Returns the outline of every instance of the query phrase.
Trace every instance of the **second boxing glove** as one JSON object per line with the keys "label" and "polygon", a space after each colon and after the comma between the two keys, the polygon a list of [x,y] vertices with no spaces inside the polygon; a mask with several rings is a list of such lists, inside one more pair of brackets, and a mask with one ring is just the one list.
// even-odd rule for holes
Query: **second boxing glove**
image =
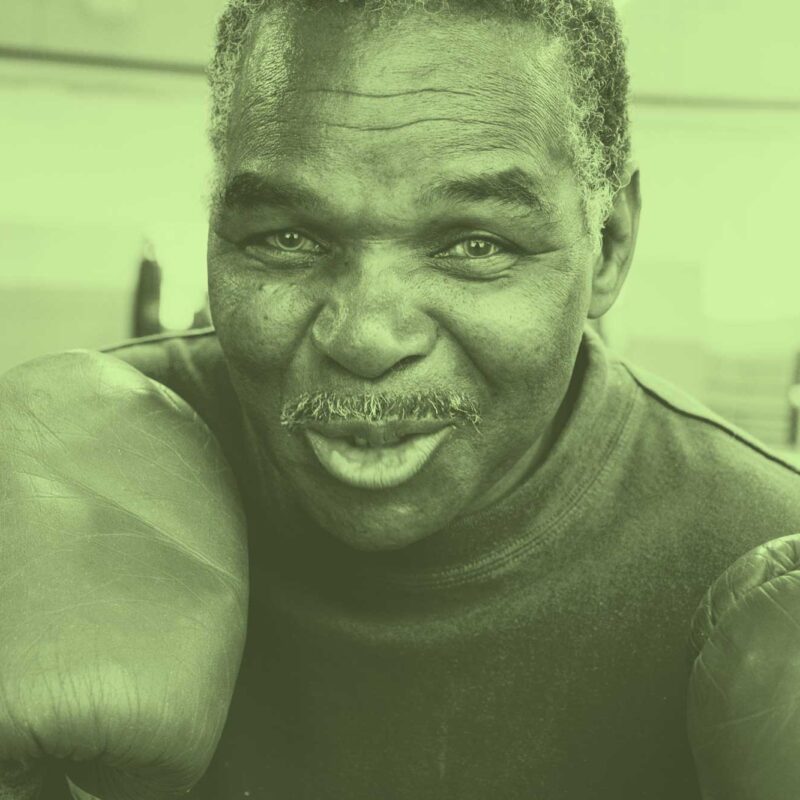
{"label": "second boxing glove", "polygon": [[789,536],[769,542],[738,559],[713,585],[696,613],[692,628],[692,639],[696,655],[689,686],[688,715],[689,734],[705,800],[789,800],[800,795],[800,597],[800,536]]}

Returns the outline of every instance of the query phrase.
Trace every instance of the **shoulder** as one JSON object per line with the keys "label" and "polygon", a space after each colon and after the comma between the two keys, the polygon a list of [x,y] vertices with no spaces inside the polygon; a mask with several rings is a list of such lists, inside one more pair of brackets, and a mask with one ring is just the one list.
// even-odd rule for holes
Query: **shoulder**
{"label": "shoulder", "polygon": [[622,359],[617,359],[615,367],[623,372],[634,385],[637,398],[632,422],[634,431],[627,454],[630,475],[634,470],[639,476],[634,480],[675,523],[688,525],[697,533],[705,532],[709,540],[736,542],[742,550],[776,537],[800,531],[800,468],[781,454],[717,414],[700,402],[667,381]]}
{"label": "shoulder", "polygon": [[800,532],[800,470],[774,450],[726,420],[677,387],[607,350],[611,384],[617,388],[611,400],[625,403],[625,424],[612,456],[597,484],[586,525],[598,533],[599,560],[613,548],[621,562],[635,564],[633,574],[620,567],[620,574],[637,575],[667,614],[667,606],[688,623],[688,608],[701,597],[708,585],[741,555],[766,542]]}
{"label": "shoulder", "polygon": [[685,432],[685,436],[680,438],[685,448],[699,451],[709,456],[732,457],[737,465],[765,470],[770,473],[787,478],[791,482],[800,481],[800,461],[796,463],[774,449],[714,412],[698,400],[669,382],[630,362],[619,360],[619,365],[626,371],[637,386],[646,407],[649,421],[671,430],[673,434]]}

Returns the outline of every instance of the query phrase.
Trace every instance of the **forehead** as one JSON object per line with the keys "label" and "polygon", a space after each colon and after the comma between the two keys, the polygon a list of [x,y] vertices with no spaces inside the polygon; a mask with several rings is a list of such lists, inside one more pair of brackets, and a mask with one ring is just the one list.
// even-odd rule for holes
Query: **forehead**
{"label": "forehead", "polygon": [[275,10],[264,13],[255,23],[234,94],[228,138],[228,172],[287,170],[287,165],[307,175],[324,172],[330,182],[338,176],[354,186],[388,182],[399,191],[404,183],[424,181],[424,176],[484,167],[521,167],[546,182],[564,169],[569,159],[567,138],[568,94],[562,50],[534,25],[510,20],[480,20],[458,15],[434,15],[416,11],[400,19],[376,23],[340,6],[307,12]]}

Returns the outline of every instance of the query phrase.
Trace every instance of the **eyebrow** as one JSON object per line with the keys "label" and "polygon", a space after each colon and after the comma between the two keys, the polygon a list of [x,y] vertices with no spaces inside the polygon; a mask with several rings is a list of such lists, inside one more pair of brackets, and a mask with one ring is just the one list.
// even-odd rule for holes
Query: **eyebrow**
{"label": "eyebrow", "polygon": [[443,200],[471,202],[483,202],[490,201],[518,209],[522,208],[550,215],[555,211],[554,204],[545,198],[539,189],[537,179],[531,174],[519,167],[514,167],[497,172],[477,174],[447,181],[429,188],[424,192],[424,200]]}
{"label": "eyebrow", "polygon": [[243,172],[235,176],[225,187],[221,196],[221,206],[234,210],[245,210],[252,207],[262,205],[304,208],[309,210],[327,208],[327,206],[319,196],[311,190],[295,184],[276,182],[254,172]]}
{"label": "eyebrow", "polygon": [[[496,172],[480,173],[447,180],[427,188],[423,192],[421,198],[425,204],[440,201],[463,202],[495,202],[517,210],[536,211],[548,215],[554,214],[555,207],[538,189],[538,182],[532,175],[517,166]],[[330,207],[321,197],[311,190],[300,185],[275,181],[257,173],[248,171],[236,175],[225,187],[221,195],[221,206],[233,210],[243,210],[259,206],[270,206],[322,211],[328,211]]]}

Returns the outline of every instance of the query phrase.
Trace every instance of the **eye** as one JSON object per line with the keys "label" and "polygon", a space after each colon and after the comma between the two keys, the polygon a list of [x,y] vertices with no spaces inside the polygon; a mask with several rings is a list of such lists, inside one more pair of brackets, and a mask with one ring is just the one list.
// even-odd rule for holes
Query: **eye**
{"label": "eye", "polygon": [[297,231],[289,229],[266,236],[262,238],[262,242],[275,249],[282,252],[294,252],[315,253],[321,250],[320,245],[308,237]]}
{"label": "eye", "polygon": [[458,242],[440,254],[445,257],[450,257],[463,258],[472,260],[488,258],[499,254],[509,252],[498,241],[484,237],[471,237]]}
{"label": "eye", "polygon": [[261,233],[249,236],[238,243],[239,249],[250,258],[261,263],[268,268],[281,270],[292,269],[304,269],[318,263],[319,257],[325,254],[326,248],[316,240],[297,229],[284,229],[269,233]]}

